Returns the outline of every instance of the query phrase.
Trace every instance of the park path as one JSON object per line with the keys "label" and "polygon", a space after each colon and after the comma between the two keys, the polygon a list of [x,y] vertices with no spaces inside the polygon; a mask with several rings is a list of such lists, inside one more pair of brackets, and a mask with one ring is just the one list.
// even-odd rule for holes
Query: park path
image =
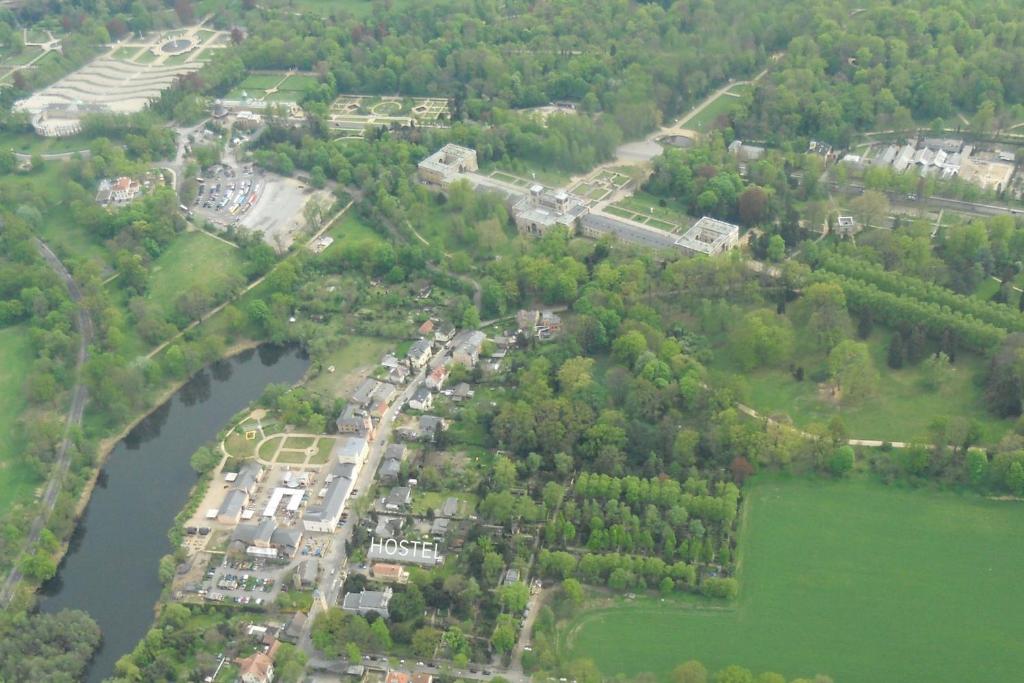
{"label": "park path", "polygon": [[[57,458],[45,487],[42,499],[42,507],[30,527],[24,551],[26,555],[31,553],[52,513],[60,493],[63,481],[69,469],[70,457],[71,431],[81,425],[87,398],[87,391],[82,381],[82,369],[88,357],[88,348],[93,339],[94,329],[93,321],[88,310],[82,303],[82,292],[65,266],[45,242],[34,237],[35,245],[49,266],[62,280],[76,306],[75,325],[79,333],[79,346],[76,360],[75,383],[71,391],[71,401],[62,438],[57,448]],[[0,591],[0,604],[5,606],[9,604],[22,577],[16,560]]]}

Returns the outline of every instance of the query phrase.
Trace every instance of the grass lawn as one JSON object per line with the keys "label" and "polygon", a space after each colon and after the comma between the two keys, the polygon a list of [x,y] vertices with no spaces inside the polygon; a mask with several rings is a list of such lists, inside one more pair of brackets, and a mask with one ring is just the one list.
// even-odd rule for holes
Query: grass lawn
{"label": "grass lawn", "polygon": [[460,491],[443,492],[421,491],[416,491],[411,507],[413,515],[426,516],[429,510],[440,510],[447,498],[454,497],[460,499],[459,517],[474,515],[478,498],[475,495]]}
{"label": "grass lawn", "polygon": [[1024,530],[1024,509],[1018,503],[998,502],[947,493],[893,489],[865,480],[839,482],[772,478],[755,481],[749,489],[740,541],[741,591],[735,606],[640,599],[584,613],[571,623],[563,644],[570,657],[590,657],[606,675],[652,671],[662,676],[679,663],[694,657],[715,670],[734,663],[759,671],[776,671],[790,678],[824,673],[843,683],[891,681],[929,683],[1016,680],[1024,664],[1024,650],[1017,645],[1024,595],[1017,587],[1024,546],[1016,541]]}
{"label": "grass lawn", "polygon": [[237,249],[198,231],[179,235],[153,265],[147,297],[168,312],[173,311],[175,301],[180,294],[194,284],[207,283],[210,291],[223,297],[225,283],[231,274],[241,275],[243,263]]}
{"label": "grass lawn", "polygon": [[317,442],[317,453],[310,457],[309,463],[316,465],[327,463],[332,449],[337,439],[330,437],[321,437]]}
{"label": "grass lawn", "polygon": [[[789,415],[796,426],[805,427],[812,423],[826,424],[835,414],[841,415],[852,438],[897,441],[911,441],[926,438],[929,422],[938,417],[964,417],[979,421],[983,435],[982,444],[995,444],[1012,425],[1011,421],[996,418],[986,410],[982,389],[975,381],[985,370],[985,360],[966,351],[958,354],[951,376],[940,390],[932,391],[922,386],[924,372],[921,364],[896,370],[889,369],[886,361],[891,332],[877,327],[868,342],[875,364],[881,378],[875,396],[855,404],[838,405],[820,395],[818,383],[808,378],[825,365],[824,357],[804,356],[800,358],[806,374],[802,382],[795,381],[787,369],[759,369],[741,374],[748,390],[747,404],[767,415]],[[727,350],[719,349],[715,353],[714,368],[735,372],[739,369],[730,364]]]}
{"label": "grass lawn", "polygon": [[379,242],[385,240],[382,235],[364,222],[356,215],[353,208],[348,211],[327,233],[336,240],[324,253],[330,253],[341,248],[342,244],[347,243],[370,242]]}
{"label": "grass lawn", "polygon": [[283,447],[293,449],[304,449],[313,445],[316,439],[314,437],[296,436],[287,436]]}
{"label": "grass lawn", "polygon": [[711,128],[718,117],[729,112],[740,104],[741,100],[740,98],[723,93],[700,112],[684,124],[684,127],[702,132]]}
{"label": "grass lawn", "polygon": [[[324,361],[324,371],[308,382],[306,386],[311,390],[335,398],[343,396],[342,385],[347,375],[358,368],[369,365],[375,365],[386,351],[393,347],[393,342],[377,338],[353,336],[347,338],[348,343],[335,349]],[[327,372],[326,367],[332,365],[336,368],[334,373]]]}
{"label": "grass lawn", "polygon": [[300,464],[304,463],[306,459],[306,455],[304,452],[288,451],[280,451],[275,462],[285,464]]}
{"label": "grass lawn", "polygon": [[8,389],[0,394],[0,432],[4,437],[0,442],[0,512],[5,512],[14,502],[28,497],[39,481],[31,468],[22,464],[18,456],[23,444],[16,428],[18,419],[27,405],[22,389],[34,355],[31,340],[26,327],[16,326],[0,328],[0,385]]}
{"label": "grass lawn", "polygon": [[270,461],[273,457],[282,440],[282,436],[275,436],[277,437],[272,437],[260,445],[258,451],[259,458],[266,461]]}
{"label": "grass lawn", "polygon": [[288,77],[278,88],[283,91],[290,91],[305,92],[318,86],[318,80],[316,76],[305,75],[301,74],[296,74]]}
{"label": "grass lawn", "polygon": [[238,430],[234,430],[225,441],[227,452],[236,457],[243,458],[250,458],[255,456],[256,452],[255,448],[258,442],[258,439],[246,439],[244,433],[240,433]]}

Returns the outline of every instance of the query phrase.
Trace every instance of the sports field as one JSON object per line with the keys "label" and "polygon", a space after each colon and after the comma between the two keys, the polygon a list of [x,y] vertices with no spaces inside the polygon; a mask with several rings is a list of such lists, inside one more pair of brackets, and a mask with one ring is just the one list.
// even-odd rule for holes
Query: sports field
{"label": "sports field", "polygon": [[641,599],[580,615],[564,634],[563,646],[568,656],[593,658],[605,675],[651,671],[663,676],[681,661],[693,658],[704,661],[712,671],[734,663],[756,671],[776,671],[790,678],[825,673],[841,683],[948,683],[1020,680],[1024,657],[1019,635],[1024,619],[1024,592],[1019,590],[1020,569],[1024,561],[1024,507],[1020,503],[991,501],[948,493],[892,489],[864,480],[841,482],[773,478],[756,481],[749,490],[740,540],[741,593],[734,606]]}
{"label": "sports field", "polygon": [[17,421],[26,405],[23,389],[26,377],[34,355],[28,330],[22,326],[0,328],[0,385],[6,389],[0,393],[0,433],[3,437],[0,441],[0,513],[5,513],[12,503],[30,494],[38,480],[31,468],[22,465],[18,456],[23,445],[21,439],[17,437]]}

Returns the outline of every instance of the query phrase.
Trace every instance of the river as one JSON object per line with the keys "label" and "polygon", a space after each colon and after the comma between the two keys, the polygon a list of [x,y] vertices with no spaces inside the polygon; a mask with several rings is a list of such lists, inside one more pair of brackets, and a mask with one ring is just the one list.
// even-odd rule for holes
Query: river
{"label": "river", "polygon": [[40,609],[48,613],[67,608],[86,610],[100,626],[104,639],[84,679],[90,683],[96,683],[112,675],[117,659],[131,651],[153,623],[153,608],[161,593],[158,572],[159,559],[173,550],[166,536],[197,478],[190,466],[190,455],[200,446],[213,439],[234,414],[259,397],[268,383],[297,383],[309,365],[304,355],[296,348],[264,346],[214,364],[197,374],[167,401],[144,419],[112,450],[102,468],[95,489],[70,542],[69,549],[54,578],[41,589]]}

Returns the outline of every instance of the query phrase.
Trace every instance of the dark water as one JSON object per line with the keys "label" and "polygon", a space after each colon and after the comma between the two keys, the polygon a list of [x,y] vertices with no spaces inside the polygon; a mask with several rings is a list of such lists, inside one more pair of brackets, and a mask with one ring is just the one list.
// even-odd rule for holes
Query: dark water
{"label": "dark water", "polygon": [[140,423],[112,451],[100,473],[95,491],[71,540],[69,550],[54,579],[43,587],[39,608],[50,613],[65,608],[85,610],[97,621],[104,638],[85,680],[96,683],[112,675],[116,660],[133,649],[153,622],[153,607],[161,592],[157,571],[160,557],[173,551],[166,536],[197,478],[188,459],[199,446],[214,438],[230,417],[260,396],[268,383],[294,383],[300,379],[309,363],[298,349],[266,346],[214,364],[194,377],[168,401]]}

